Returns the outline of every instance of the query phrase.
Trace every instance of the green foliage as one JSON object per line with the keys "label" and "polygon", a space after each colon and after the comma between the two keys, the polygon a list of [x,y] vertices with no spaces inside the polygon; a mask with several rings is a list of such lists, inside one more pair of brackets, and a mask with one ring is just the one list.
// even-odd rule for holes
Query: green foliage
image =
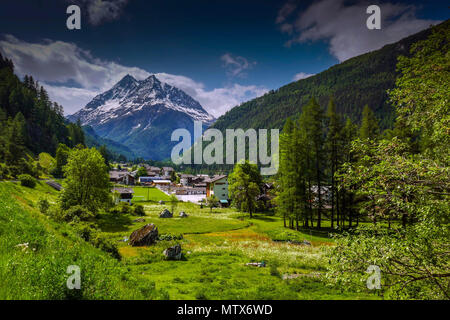
{"label": "green foliage", "polygon": [[[357,140],[352,144],[352,152],[357,159],[351,163],[346,163],[338,175],[343,186],[352,190],[359,198],[360,213],[369,216],[375,224],[367,228],[359,228],[355,234],[342,237],[331,254],[330,278],[347,286],[361,286],[361,275],[370,264],[378,265],[382,272],[385,297],[400,299],[449,299],[450,262],[448,249],[450,213],[450,171],[448,166],[450,150],[448,139],[448,85],[449,73],[448,50],[450,24],[448,21],[432,29],[433,33],[429,38],[414,45],[409,58],[403,57],[399,59],[399,69],[402,73],[398,80],[396,89],[391,92],[392,99],[396,104],[398,115],[397,122],[404,132],[420,132],[421,153],[414,152],[407,134],[378,141],[368,140],[363,141]],[[388,230],[377,224],[381,219],[388,220]],[[390,224],[398,219],[402,220],[402,228]]]}
{"label": "green foliage", "polygon": [[27,174],[22,174],[18,177],[22,186],[25,186],[30,188],[34,188],[36,185],[36,179],[31,176]]}
{"label": "green foliage", "polygon": [[55,164],[52,168],[50,172],[54,177],[61,178],[63,177],[63,167],[67,164],[67,160],[71,149],[64,144],[59,144],[56,150]]}
{"label": "green foliage", "polygon": [[[60,224],[43,216],[35,210],[19,202],[13,195],[17,192],[24,200],[29,197],[33,197],[45,187],[40,186],[32,190],[5,182],[0,184],[0,248],[0,299],[15,300],[108,299],[149,299],[158,297],[158,293],[150,281],[146,279],[137,280],[115,259],[82,240],[72,232],[72,228],[65,224]],[[66,271],[69,265],[80,265],[82,284],[80,290],[69,290],[66,285],[68,275]],[[147,287],[145,298],[139,286]],[[20,248],[17,244],[24,244]]]}
{"label": "green foliage", "polygon": [[118,260],[122,260],[117,246],[113,241],[109,239],[108,235],[100,233],[97,233],[90,241],[93,245],[103,251],[108,253],[114,258]]}
{"label": "green foliage", "polygon": [[145,211],[143,206],[138,204],[133,206],[133,211],[134,215],[141,216],[145,216]]}
{"label": "green foliage", "polygon": [[256,197],[261,193],[260,186],[262,182],[262,178],[259,170],[256,164],[252,164],[246,160],[235,165],[233,172],[229,176],[229,186],[230,198],[233,199],[233,203],[240,211],[249,212],[250,218],[255,211],[256,211],[257,203]]}
{"label": "green foliage", "polygon": [[137,170],[138,170],[135,177],[137,180],[140,177],[149,175],[147,173],[147,169],[146,171],[145,167],[140,166]]}
{"label": "green foliage", "polygon": [[38,207],[41,213],[45,214],[47,213],[50,206],[50,205],[49,201],[45,198],[40,198],[38,201]]}
{"label": "green foliage", "polygon": [[110,189],[109,178],[106,165],[102,156],[95,148],[88,149],[84,148],[81,149],[75,149],[70,152],[67,163],[63,168],[66,179],[64,188],[61,192],[60,201],[62,209],[67,209],[73,206],[80,205],[95,213],[98,209],[103,208],[109,204],[110,196]]}
{"label": "green foliage", "polygon": [[428,39],[415,43],[411,48],[411,56],[400,56],[397,68],[401,75],[396,82],[396,87],[390,93],[391,101],[397,106],[398,122],[407,128],[409,132],[421,135],[421,146],[424,153],[434,158],[441,159],[448,164],[449,160],[448,146],[450,145],[450,137],[448,129],[450,125],[450,109],[448,100],[450,89],[450,20],[432,28],[432,33]]}
{"label": "green foliage", "polygon": [[88,221],[93,219],[94,218],[94,214],[87,209],[86,207],[79,205],[75,205],[62,212],[62,218],[63,220],[68,222],[73,221]]}
{"label": "green foliage", "polygon": [[368,105],[366,105],[363,109],[361,125],[359,132],[359,137],[364,140],[369,139],[373,140],[376,139],[379,134],[378,120],[376,118],[374,112],[370,109]]}
{"label": "green foliage", "polygon": [[214,195],[212,195],[206,198],[206,204],[210,209],[211,213],[213,208],[218,206],[219,202],[219,199]]}

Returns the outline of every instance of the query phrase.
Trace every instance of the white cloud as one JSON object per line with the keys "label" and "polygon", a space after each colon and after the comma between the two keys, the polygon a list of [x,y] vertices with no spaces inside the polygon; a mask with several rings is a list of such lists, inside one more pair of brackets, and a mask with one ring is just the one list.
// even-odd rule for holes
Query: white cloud
{"label": "white cloud", "polygon": [[297,81],[303,79],[305,79],[314,75],[316,74],[313,74],[301,72],[296,74],[295,74],[293,78],[293,81]]}
{"label": "white cloud", "polygon": [[[31,43],[20,40],[11,35],[7,35],[0,42],[0,49],[5,56],[12,59],[15,65],[15,72],[22,77],[26,74],[31,75],[45,86],[51,99],[63,105],[66,114],[71,114],[82,108],[96,95],[109,89],[128,73],[139,80],[147,78],[152,73],[137,67],[129,67],[117,63],[96,58],[88,51],[80,48],[74,43],[46,40],[42,43]],[[226,87],[207,90],[204,84],[182,75],[160,73],[155,75],[161,80],[181,89],[198,101],[211,114],[216,117],[220,116],[234,106],[263,94],[268,91],[265,87],[250,85],[245,87],[238,84],[232,84]]]}
{"label": "white cloud", "polygon": [[345,0],[321,0],[315,2],[304,11],[296,15],[295,19],[289,22],[277,20],[282,31],[293,35],[287,45],[306,42],[323,40],[328,42],[330,53],[341,62],[355,56],[378,49],[387,44],[392,43],[426,28],[431,24],[435,24],[439,21],[420,19],[416,17],[416,7],[412,5],[384,3],[380,5],[382,22],[380,30],[369,30],[366,26],[366,21],[369,16],[366,12],[367,7],[372,3],[368,1],[347,6]]}
{"label": "white cloud", "polygon": [[211,114],[216,117],[220,116],[233,107],[241,103],[262,95],[269,91],[265,87],[253,85],[243,86],[236,83],[226,87],[220,88],[216,88],[212,90],[206,90],[204,84],[193,80],[187,77],[179,75],[175,75],[164,73],[158,73],[154,75],[162,81],[174,86],[184,91],[195,99]]}
{"label": "white cloud", "polygon": [[239,56],[234,56],[229,53],[224,54],[220,57],[224,64],[224,66],[227,70],[227,74],[232,77],[244,77],[248,74],[244,71],[250,69],[256,64],[256,62],[252,62],[247,60],[246,58]]}
{"label": "white cloud", "polygon": [[129,0],[66,0],[68,2],[80,5],[82,8],[82,12],[86,9],[87,14],[89,21],[89,23],[95,26],[99,25],[103,23],[119,19],[123,12],[124,7],[126,6]]}

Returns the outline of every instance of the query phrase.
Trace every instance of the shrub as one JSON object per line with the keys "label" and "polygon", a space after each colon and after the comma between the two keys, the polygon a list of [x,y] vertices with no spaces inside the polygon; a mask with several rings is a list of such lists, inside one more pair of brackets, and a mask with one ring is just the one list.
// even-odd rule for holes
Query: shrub
{"label": "shrub", "polygon": [[91,220],[94,216],[94,214],[84,207],[79,205],[71,207],[70,208],[64,211],[62,216],[63,220],[68,221],[86,221]]}
{"label": "shrub", "polygon": [[143,206],[141,205],[135,205],[134,210],[134,214],[138,216],[145,216],[145,211]]}
{"label": "shrub", "polygon": [[31,175],[27,174],[22,174],[18,176],[18,178],[20,181],[21,185],[26,187],[33,188],[36,186],[36,181]]}
{"label": "shrub", "polygon": [[97,226],[93,223],[81,222],[77,222],[79,223],[73,223],[73,226],[77,235],[84,240],[89,242],[90,241],[94,238],[95,238],[97,230]]}
{"label": "shrub", "polygon": [[120,203],[112,207],[110,210],[111,213],[117,213],[115,214],[121,213],[126,214],[131,212],[132,211],[131,207],[128,203],[124,202],[120,202]]}
{"label": "shrub", "polygon": [[38,201],[38,207],[41,213],[45,214],[47,213],[50,206],[50,204],[47,199],[43,198],[40,198]]}
{"label": "shrub", "polygon": [[99,233],[97,233],[95,237],[90,241],[94,246],[108,253],[113,257],[119,260],[121,259],[121,257],[116,244],[109,239],[106,235]]}

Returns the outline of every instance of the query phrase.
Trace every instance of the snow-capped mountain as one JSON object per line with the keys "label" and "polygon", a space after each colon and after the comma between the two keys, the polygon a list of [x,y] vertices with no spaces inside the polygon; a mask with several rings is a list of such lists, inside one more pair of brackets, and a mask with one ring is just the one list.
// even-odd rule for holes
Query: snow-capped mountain
{"label": "snow-capped mountain", "polygon": [[199,103],[183,91],[166,83],[161,82],[153,74],[144,80],[139,81],[129,75],[123,78],[109,90],[97,96],[82,109],[76,113],[67,117],[71,121],[80,120],[82,125],[91,125],[99,136],[124,144],[140,156],[157,160],[170,157],[171,148],[175,143],[171,142],[171,134],[173,130],[180,128],[188,129],[192,134],[194,121],[203,121],[205,128],[214,122],[214,117],[207,113]]}

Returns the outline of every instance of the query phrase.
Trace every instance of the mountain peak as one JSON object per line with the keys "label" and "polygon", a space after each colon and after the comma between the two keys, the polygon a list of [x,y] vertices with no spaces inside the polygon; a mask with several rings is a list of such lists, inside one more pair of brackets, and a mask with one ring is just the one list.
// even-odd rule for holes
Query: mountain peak
{"label": "mountain peak", "polygon": [[124,76],[121,80],[116,83],[116,87],[118,85],[126,85],[128,84],[137,82],[137,81],[134,77],[129,74],[128,74]]}

